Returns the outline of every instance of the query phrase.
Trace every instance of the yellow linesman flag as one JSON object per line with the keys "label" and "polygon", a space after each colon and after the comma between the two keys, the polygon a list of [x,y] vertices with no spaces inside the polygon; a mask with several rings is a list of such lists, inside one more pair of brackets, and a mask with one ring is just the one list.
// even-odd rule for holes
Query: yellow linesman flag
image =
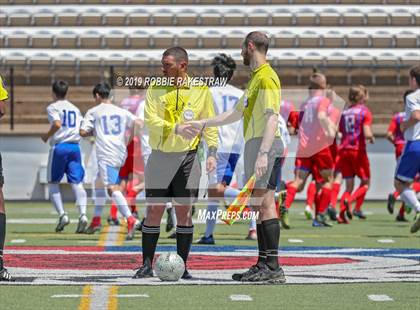
{"label": "yellow linesman flag", "polygon": [[250,198],[255,185],[256,180],[256,176],[253,175],[246,184],[235,199],[227,209],[225,214],[223,212],[222,220],[227,224],[232,225],[238,218],[244,209],[247,205]]}

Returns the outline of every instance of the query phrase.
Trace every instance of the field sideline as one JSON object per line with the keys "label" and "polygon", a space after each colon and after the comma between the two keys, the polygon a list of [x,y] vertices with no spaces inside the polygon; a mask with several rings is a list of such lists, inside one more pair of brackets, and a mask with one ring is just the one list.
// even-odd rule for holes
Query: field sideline
{"label": "field sideline", "polygon": [[[140,233],[131,241],[125,241],[125,227],[104,227],[100,235],[76,235],[77,213],[72,204],[65,205],[72,222],[62,234],[54,233],[56,217],[49,203],[18,203],[8,202],[6,206],[8,219],[6,246],[6,264],[19,281],[13,285],[8,284],[0,286],[0,300],[10,309],[123,309],[134,307],[145,307],[183,309],[191,307],[205,309],[249,309],[265,304],[267,310],[282,307],[288,309],[306,308],[319,309],[368,309],[415,308],[420,302],[418,292],[420,288],[420,236],[409,234],[410,223],[395,223],[395,216],[388,215],[384,202],[367,202],[364,207],[368,217],[367,221],[355,220],[349,225],[336,225],[332,228],[314,229],[302,214],[303,205],[298,203],[291,209],[292,230],[281,230],[281,262],[284,266],[288,284],[281,286],[241,285],[228,279],[234,270],[244,268],[253,262],[256,249],[255,241],[244,240],[247,230],[247,223],[238,223],[231,227],[221,224],[216,227],[216,246],[193,246],[190,263],[191,274],[197,278],[196,282],[161,286],[158,278],[145,283],[140,280],[130,280],[133,270],[140,262]],[[162,226],[158,252],[175,250],[175,240],[168,238]],[[195,224],[195,241],[204,231],[204,224]]]}

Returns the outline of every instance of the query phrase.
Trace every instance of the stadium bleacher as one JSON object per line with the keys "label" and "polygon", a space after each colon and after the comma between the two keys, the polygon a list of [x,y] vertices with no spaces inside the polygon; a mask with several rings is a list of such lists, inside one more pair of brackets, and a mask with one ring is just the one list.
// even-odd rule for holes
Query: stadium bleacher
{"label": "stadium bleacher", "polygon": [[[33,122],[46,121],[42,103],[50,100],[47,89],[50,82],[56,78],[65,78],[82,89],[90,89],[91,84],[109,74],[110,66],[114,66],[114,72],[121,74],[153,75],[160,74],[160,58],[162,50],[171,45],[181,45],[189,50],[192,68],[195,73],[212,74],[207,66],[214,55],[222,51],[232,55],[238,61],[239,69],[234,81],[240,86],[249,72],[241,67],[240,46],[245,35],[250,31],[258,29],[266,32],[271,38],[270,60],[280,74],[284,87],[298,87],[306,82],[305,77],[315,67],[333,77],[334,85],[344,94],[348,84],[356,82],[366,83],[370,89],[382,89],[371,100],[376,122],[387,122],[386,118],[379,115],[398,101],[395,97],[398,92],[387,90],[387,85],[394,85],[400,92],[406,85],[405,69],[420,62],[420,8],[416,0],[312,0],[310,5],[304,0],[103,0],[0,0],[0,66],[2,74],[7,76],[8,69],[13,66],[16,87],[28,85],[39,89],[40,98],[27,97],[23,101],[21,92],[15,93],[17,123],[29,121],[23,117],[26,106],[34,103],[42,109],[35,108],[31,114]],[[86,108],[92,104],[88,95],[86,99],[78,98],[77,102]]]}

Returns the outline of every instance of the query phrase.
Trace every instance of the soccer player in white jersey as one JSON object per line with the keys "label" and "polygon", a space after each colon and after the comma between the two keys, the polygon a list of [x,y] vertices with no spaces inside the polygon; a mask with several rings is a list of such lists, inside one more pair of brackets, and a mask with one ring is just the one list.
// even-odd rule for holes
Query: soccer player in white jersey
{"label": "soccer player in white jersey", "polygon": [[79,109],[65,98],[68,90],[68,83],[60,80],[53,83],[52,88],[52,94],[55,101],[47,107],[48,120],[51,125],[50,130],[41,137],[44,142],[49,141],[51,147],[48,162],[48,173],[49,191],[50,199],[59,216],[59,220],[55,230],[57,232],[63,231],[64,227],[70,223],[69,217],[64,209],[60,191],[59,184],[64,175],[67,174],[67,180],[71,185],[76,198],[76,203],[78,206],[80,215],[76,233],[84,233],[88,222],[86,214],[87,195],[83,185],[83,181],[85,172],[82,163],[79,142],[81,138],[79,134],[80,124],[83,118]]}
{"label": "soccer player in white jersey", "polygon": [[410,70],[409,77],[410,88],[415,91],[406,97],[405,104],[405,115],[404,120],[400,126],[406,140],[406,144],[397,167],[395,175],[395,187],[397,191],[399,191],[402,199],[407,206],[415,209],[416,213],[414,222],[410,230],[412,234],[420,230],[420,203],[414,191],[411,187],[415,177],[420,171],[420,66],[416,66]]}
{"label": "soccer player in white jersey", "polygon": [[[240,155],[243,151],[244,141],[242,134],[242,120],[228,125],[218,127],[217,169],[209,175],[208,201],[207,212],[212,215],[217,213],[217,210],[221,201],[230,204],[240,192],[238,189],[229,186],[232,180]],[[243,91],[229,84],[221,86],[215,86],[210,88],[213,97],[215,113],[220,114],[233,109],[242,95]],[[234,60],[228,55],[221,53],[214,58],[212,62],[214,76],[220,80],[224,79],[228,83],[232,78],[236,65]],[[215,216],[207,216],[205,234],[196,242],[199,244],[215,244],[213,234],[217,220]],[[251,219],[247,240],[257,240],[256,229],[256,221]],[[238,180],[240,184],[242,180]]]}
{"label": "soccer player in white jersey", "polygon": [[[139,228],[140,223],[132,214],[119,185],[119,171],[126,159],[126,148],[128,143],[132,137],[136,117],[131,113],[113,104],[110,98],[111,89],[109,85],[105,83],[100,83],[95,86],[93,90],[93,95],[97,105],[89,110],[86,114],[81,126],[80,134],[83,138],[92,135],[96,136],[96,147],[98,166],[98,172],[96,185],[102,183],[107,189],[109,194],[118,207],[119,211],[127,221],[128,230],[127,239],[131,240],[134,235],[135,229]],[[100,229],[101,225],[101,215],[105,197],[105,190],[97,187],[95,189],[95,208],[94,217],[88,230],[89,234]]]}

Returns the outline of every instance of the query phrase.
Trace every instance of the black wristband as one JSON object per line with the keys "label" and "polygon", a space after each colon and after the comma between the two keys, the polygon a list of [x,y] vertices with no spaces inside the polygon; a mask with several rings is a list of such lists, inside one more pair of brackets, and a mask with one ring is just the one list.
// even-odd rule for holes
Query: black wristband
{"label": "black wristband", "polygon": [[217,148],[215,147],[209,147],[208,152],[207,158],[208,157],[212,157],[216,158],[217,150]]}

